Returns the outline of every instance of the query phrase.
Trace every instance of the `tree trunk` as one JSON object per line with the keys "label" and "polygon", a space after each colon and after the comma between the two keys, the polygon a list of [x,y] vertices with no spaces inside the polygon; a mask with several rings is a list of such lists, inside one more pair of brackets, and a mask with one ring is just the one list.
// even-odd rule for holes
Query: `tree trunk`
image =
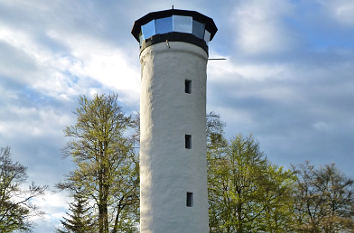
{"label": "tree trunk", "polygon": [[121,211],[121,205],[119,202],[117,209],[117,213],[116,215],[114,227],[112,233],[117,233],[118,229],[119,216]]}
{"label": "tree trunk", "polygon": [[99,229],[99,233],[104,233],[104,221],[103,214],[104,216],[103,199],[103,182],[102,171],[103,170],[99,171],[99,194],[98,192],[99,197],[98,199],[99,203],[97,203],[98,205],[98,217]]}

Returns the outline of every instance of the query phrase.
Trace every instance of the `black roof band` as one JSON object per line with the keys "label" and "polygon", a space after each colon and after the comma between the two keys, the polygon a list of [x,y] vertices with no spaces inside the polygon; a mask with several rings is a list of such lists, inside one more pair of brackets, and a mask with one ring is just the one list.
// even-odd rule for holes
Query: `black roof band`
{"label": "black roof band", "polygon": [[202,39],[200,39],[193,35],[194,34],[175,32],[169,32],[171,33],[162,34],[158,34],[151,37],[145,40],[142,45],[140,51],[140,53],[146,48],[154,44],[155,44],[168,41],[177,41],[190,43],[196,45],[200,47],[208,54],[208,47],[206,42]]}

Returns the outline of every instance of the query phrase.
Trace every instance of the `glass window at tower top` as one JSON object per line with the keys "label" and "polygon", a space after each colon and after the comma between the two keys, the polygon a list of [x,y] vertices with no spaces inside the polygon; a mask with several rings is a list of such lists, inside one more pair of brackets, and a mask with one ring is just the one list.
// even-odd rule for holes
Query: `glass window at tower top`
{"label": "glass window at tower top", "polygon": [[155,35],[159,34],[163,34],[171,32],[178,32],[192,34],[200,39],[204,39],[207,44],[210,40],[211,35],[210,32],[205,29],[205,24],[202,23],[193,19],[191,16],[174,15],[172,16],[163,18],[155,19],[141,26],[141,31],[140,42],[141,46],[143,41]]}
{"label": "glass window at tower top", "polygon": [[211,33],[207,30],[205,30],[204,39],[207,43],[210,41]]}
{"label": "glass window at tower top", "polygon": [[155,29],[155,20],[152,20],[141,27],[142,32],[144,40],[145,39],[146,39],[156,34]]}
{"label": "glass window at tower top", "polygon": [[193,20],[191,16],[187,16],[173,15],[173,31],[187,33],[192,33],[192,22]]}
{"label": "glass window at tower top", "polygon": [[204,35],[205,25],[199,22],[194,20],[193,23],[193,34],[199,38],[202,39],[204,39]]}
{"label": "glass window at tower top", "polygon": [[157,19],[155,20],[156,34],[162,34],[167,33],[172,31],[172,17],[166,17],[164,18]]}

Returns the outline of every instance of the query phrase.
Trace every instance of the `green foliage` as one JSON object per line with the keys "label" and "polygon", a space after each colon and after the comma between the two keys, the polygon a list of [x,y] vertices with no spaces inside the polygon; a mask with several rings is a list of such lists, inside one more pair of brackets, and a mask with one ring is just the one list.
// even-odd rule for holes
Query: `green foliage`
{"label": "green foliage", "polygon": [[64,217],[64,220],[61,220],[62,225],[64,229],[63,230],[59,229],[56,231],[59,233],[92,233],[96,232],[95,225],[92,214],[92,208],[89,204],[87,200],[82,193],[78,193],[74,194],[74,202],[70,204],[70,205],[69,209],[70,213],[67,213],[68,217]]}
{"label": "green foliage", "polygon": [[128,135],[128,132],[133,130],[136,125],[130,116],[126,116],[118,105],[117,95],[96,95],[92,100],[84,96],[80,98],[79,105],[75,113],[77,117],[76,122],[71,126],[66,128],[65,135],[73,139],[67,144],[66,153],[71,156],[76,165],[76,169],[66,178],[66,182],[59,184],[58,187],[62,189],[74,190],[81,189],[94,204],[97,208],[98,233],[108,233],[111,229],[111,233],[122,232],[122,229],[133,228],[138,220],[139,181],[138,172],[139,168],[136,154],[134,150],[135,137]]}
{"label": "green foliage", "polygon": [[217,153],[217,151],[222,150],[226,147],[227,143],[226,139],[224,137],[224,131],[225,123],[220,120],[220,116],[213,112],[211,112],[207,114],[207,128],[206,126],[207,133],[206,131],[207,137],[207,143],[208,153]]}
{"label": "green foliage", "polygon": [[290,230],[292,218],[291,213],[291,201],[292,185],[294,178],[290,171],[283,171],[283,169],[269,164],[260,151],[258,145],[251,136],[246,138],[239,135],[226,146],[222,154],[209,157],[209,174],[210,224],[211,232],[258,232],[262,231],[269,232],[286,232]]}
{"label": "green foliage", "polygon": [[297,185],[297,190],[295,197],[295,204],[297,232],[312,233],[323,232],[327,233],[346,232],[351,232],[354,228],[354,220],[353,180],[340,173],[333,164],[322,167],[317,169],[307,161],[305,164],[302,164],[297,167],[293,167],[298,176]]}
{"label": "green foliage", "polygon": [[0,232],[5,233],[17,231],[30,231],[32,225],[30,221],[31,217],[40,215],[42,214],[35,205],[32,204],[33,198],[43,194],[47,186],[36,186],[33,182],[29,187],[27,191],[20,186],[25,183],[27,179],[26,168],[18,162],[13,162],[10,157],[10,147],[6,148],[1,148],[0,153]]}
{"label": "green foliage", "polygon": [[208,137],[208,150],[207,154],[208,162],[208,175],[209,209],[210,232],[226,233],[237,232],[290,232],[293,220],[292,207],[292,199],[293,185],[295,178],[292,172],[270,164],[260,151],[258,143],[254,140],[252,136],[246,138],[240,135],[236,136],[229,144],[223,135],[223,126],[218,115],[211,113],[208,117],[207,133]]}
{"label": "green foliage", "polygon": [[294,204],[293,195],[295,191],[294,183],[296,179],[294,173],[289,170],[285,170],[281,167],[276,167],[278,166],[268,164],[264,172],[265,179],[261,185],[259,185],[259,190],[262,194],[263,197],[261,203],[263,207],[263,213],[261,214],[260,229],[265,232],[280,233],[287,232],[291,232],[293,229],[295,216],[293,207]]}

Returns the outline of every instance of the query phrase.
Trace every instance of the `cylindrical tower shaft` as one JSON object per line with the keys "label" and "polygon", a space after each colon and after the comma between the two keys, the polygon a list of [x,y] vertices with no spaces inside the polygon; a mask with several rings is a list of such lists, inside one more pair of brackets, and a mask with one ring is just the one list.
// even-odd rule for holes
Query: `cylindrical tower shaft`
{"label": "cylindrical tower shaft", "polygon": [[140,213],[141,221],[141,232],[146,233],[189,233],[208,233],[208,208],[206,158],[206,124],[205,120],[206,112],[206,75],[207,53],[201,48],[195,45],[183,42],[170,42],[169,47],[164,43],[159,43],[148,47],[142,51],[140,58],[142,69],[141,97],[140,101],[141,127],[140,161],[141,197]]}

